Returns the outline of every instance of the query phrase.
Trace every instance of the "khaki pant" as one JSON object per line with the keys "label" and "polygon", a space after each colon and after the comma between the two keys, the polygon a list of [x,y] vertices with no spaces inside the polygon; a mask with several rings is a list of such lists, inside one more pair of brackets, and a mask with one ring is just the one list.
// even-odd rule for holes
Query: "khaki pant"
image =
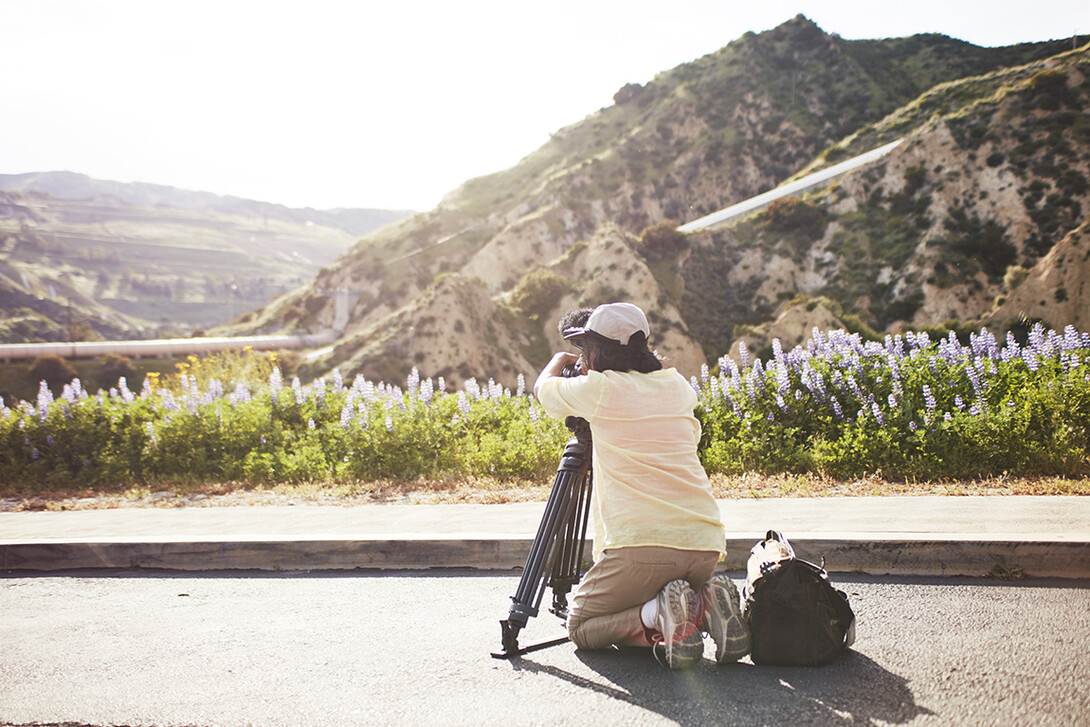
{"label": "khaki pant", "polygon": [[600,649],[614,645],[633,646],[651,646],[639,615],[640,609],[648,601],[657,596],[666,584],[677,579],[686,579],[695,590],[700,589],[714,574],[720,555],[714,551],[690,551],[664,547],[640,546],[606,550],[587,572],[574,592],[568,619],[568,631],[572,642],[579,648]]}

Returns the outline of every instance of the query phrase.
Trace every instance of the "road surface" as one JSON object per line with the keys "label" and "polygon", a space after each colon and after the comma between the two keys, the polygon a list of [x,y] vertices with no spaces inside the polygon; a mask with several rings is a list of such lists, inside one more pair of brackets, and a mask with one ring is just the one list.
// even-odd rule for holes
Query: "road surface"
{"label": "road surface", "polygon": [[[492,659],[518,576],[509,572],[213,572],[207,573],[84,571],[49,575],[0,574],[0,724],[155,725],[549,725],[887,725],[1086,724],[1090,713],[1090,582],[836,576],[834,582],[849,593],[859,623],[856,647],[830,666],[815,669],[758,667],[748,662],[718,668],[711,660],[688,672],[667,672],[645,653],[576,651],[569,642],[509,661]],[[557,617],[543,613],[522,632],[523,645],[563,634]]]}

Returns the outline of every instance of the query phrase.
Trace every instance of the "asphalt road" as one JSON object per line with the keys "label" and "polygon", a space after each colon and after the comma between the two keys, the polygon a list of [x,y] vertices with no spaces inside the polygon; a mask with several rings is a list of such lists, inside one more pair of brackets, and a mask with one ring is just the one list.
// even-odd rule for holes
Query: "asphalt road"
{"label": "asphalt road", "polygon": [[[670,673],[641,652],[582,652],[565,643],[509,661],[490,658],[518,579],[512,573],[448,572],[203,573],[105,572],[0,576],[0,723],[103,725],[579,725],[1077,725],[1090,721],[1090,582],[842,577],[833,580],[849,593],[860,623],[855,648],[830,666],[816,669],[757,667],[747,662],[718,668],[710,659],[694,670]],[[523,645],[563,634],[558,618],[543,613],[522,632]]]}

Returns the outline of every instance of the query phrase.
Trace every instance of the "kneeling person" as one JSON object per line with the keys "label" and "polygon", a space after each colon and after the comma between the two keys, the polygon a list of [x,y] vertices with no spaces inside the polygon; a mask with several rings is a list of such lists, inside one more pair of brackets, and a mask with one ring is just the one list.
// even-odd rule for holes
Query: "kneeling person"
{"label": "kneeling person", "polygon": [[598,649],[614,646],[652,646],[670,668],[689,666],[703,657],[703,630],[715,639],[717,662],[735,661],[749,652],[749,632],[741,618],[737,590],[727,575],[715,575],[716,565],[725,554],[725,533],[708,479],[696,454],[701,428],[693,413],[697,396],[688,382],[673,368],[667,369],[648,345],[649,327],[643,311],[631,303],[614,303],[596,307],[583,325],[564,329],[563,337],[582,350],[581,376],[565,377],[561,371],[581,358],[569,352],[557,352],[539,375],[534,387],[535,395],[551,417],[577,416],[589,421],[593,442],[593,485],[592,506],[594,562],[574,592],[568,620],[569,637],[579,648]]}

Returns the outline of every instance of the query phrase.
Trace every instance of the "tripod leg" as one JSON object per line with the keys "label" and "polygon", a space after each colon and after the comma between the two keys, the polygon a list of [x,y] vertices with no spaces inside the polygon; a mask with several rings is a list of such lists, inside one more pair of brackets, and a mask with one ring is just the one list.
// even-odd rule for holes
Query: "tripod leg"
{"label": "tripod leg", "polygon": [[507,619],[500,622],[502,651],[492,653],[496,658],[508,658],[523,652],[518,646],[517,639],[519,631],[527,624],[529,617],[537,615],[546,584],[545,577],[553,566],[557,555],[559,540],[571,515],[571,488],[573,483],[571,473],[562,471],[558,473],[547,507],[523,572]]}
{"label": "tripod leg", "polygon": [[495,658],[509,658],[527,650],[519,648],[517,641],[519,631],[527,624],[529,617],[537,615],[546,585],[546,574],[564,568],[557,560],[559,554],[570,549],[569,542],[573,519],[577,518],[576,502],[583,502],[582,490],[589,461],[589,441],[575,439],[566,446],[543,517],[526,563],[508,618],[500,622],[502,651],[492,653]]}

